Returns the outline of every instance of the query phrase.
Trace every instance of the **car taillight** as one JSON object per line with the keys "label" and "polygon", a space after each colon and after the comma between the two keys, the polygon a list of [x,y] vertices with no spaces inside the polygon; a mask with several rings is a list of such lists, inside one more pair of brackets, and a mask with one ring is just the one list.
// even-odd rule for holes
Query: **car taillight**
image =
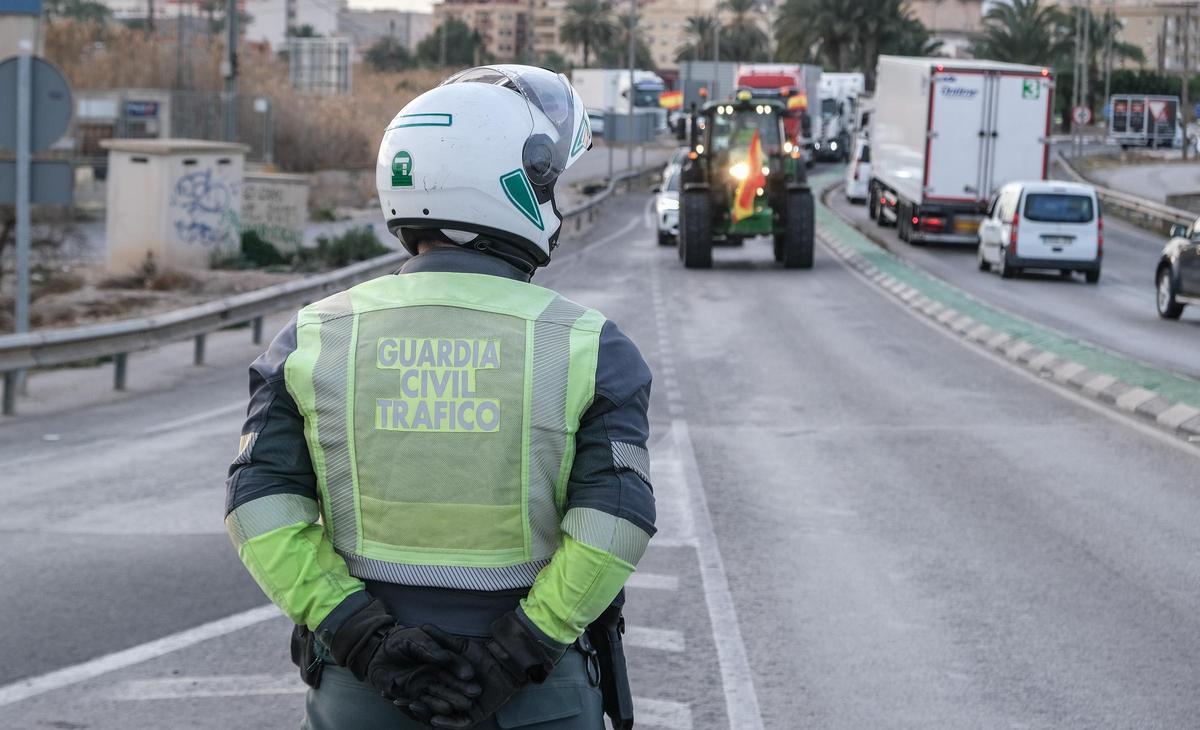
{"label": "car taillight", "polygon": [[1097,257],[1099,258],[1103,253],[1103,243],[1104,237],[1103,233],[1104,229],[1102,215],[1098,215],[1097,247]]}
{"label": "car taillight", "polygon": [[1017,252],[1018,233],[1019,211],[1014,213],[1013,218],[1011,223],[1009,252],[1015,256]]}

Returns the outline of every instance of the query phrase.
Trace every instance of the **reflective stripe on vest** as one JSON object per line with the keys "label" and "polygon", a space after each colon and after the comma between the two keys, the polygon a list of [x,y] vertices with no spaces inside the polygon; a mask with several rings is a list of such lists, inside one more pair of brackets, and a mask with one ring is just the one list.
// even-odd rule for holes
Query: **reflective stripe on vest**
{"label": "reflective stripe on vest", "polygon": [[574,437],[583,411],[591,404],[602,316],[541,287],[491,276],[427,272],[379,278],[302,309],[297,321],[297,348],[285,364],[286,383],[305,419],[307,440],[321,491],[323,517],[335,546],[356,577],[412,585],[487,590],[528,587],[559,544],[566,483],[574,453]]}

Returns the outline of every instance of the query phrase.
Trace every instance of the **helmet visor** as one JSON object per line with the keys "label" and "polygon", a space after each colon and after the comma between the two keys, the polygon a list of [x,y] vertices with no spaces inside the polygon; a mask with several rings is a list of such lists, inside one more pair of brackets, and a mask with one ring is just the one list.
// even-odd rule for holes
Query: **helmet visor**
{"label": "helmet visor", "polygon": [[[487,83],[508,88],[522,96],[531,109],[531,121],[543,116],[550,124],[550,135],[553,154],[544,155],[550,159],[538,160],[540,166],[546,166],[546,174],[556,177],[566,169],[570,155],[570,148],[577,115],[582,112],[582,104],[565,76],[542,68],[518,65],[504,64],[499,65],[476,67],[462,71],[443,81],[442,85],[469,82]],[[532,110],[537,110],[540,114],[534,115]],[[534,131],[538,127],[534,121]]]}

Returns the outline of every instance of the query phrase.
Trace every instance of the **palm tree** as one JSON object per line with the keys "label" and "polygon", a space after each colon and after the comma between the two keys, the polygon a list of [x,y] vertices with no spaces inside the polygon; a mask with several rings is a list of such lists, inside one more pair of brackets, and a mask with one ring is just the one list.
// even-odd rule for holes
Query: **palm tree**
{"label": "palm tree", "polygon": [[574,47],[581,47],[583,59],[582,67],[588,67],[590,52],[593,48],[606,46],[612,43],[617,31],[613,18],[613,9],[610,0],[571,0],[566,9],[566,18],[560,29],[560,39]]}
{"label": "palm tree", "polygon": [[769,55],[769,38],[757,21],[758,10],[757,6],[758,0],[725,0],[720,6],[733,14],[731,20],[722,27],[722,56],[727,46],[729,57],[735,60],[744,61],[766,60]]}
{"label": "palm tree", "polygon": [[717,22],[713,15],[700,15],[687,18],[684,36],[687,42],[679,48],[677,54],[677,60],[682,61],[696,59],[709,59],[712,54],[712,35]]}
{"label": "palm tree", "polygon": [[597,60],[603,67],[624,68],[628,63],[628,47],[631,27],[633,33],[635,48],[635,67],[641,69],[655,69],[653,55],[638,26],[638,17],[622,12],[618,17],[614,27],[614,33],[610,42],[603,45],[598,44]]}
{"label": "palm tree", "polygon": [[993,60],[1040,65],[1051,65],[1063,58],[1070,46],[1069,19],[1054,5],[1041,5],[1039,0],[1011,0],[1011,3],[994,3],[985,16],[982,36],[971,46],[974,56]]}
{"label": "palm tree", "polygon": [[849,68],[855,29],[847,20],[848,9],[854,5],[837,0],[785,0],[779,9],[775,24],[777,48],[776,52],[779,59],[800,62],[816,62],[833,69],[844,70]]}

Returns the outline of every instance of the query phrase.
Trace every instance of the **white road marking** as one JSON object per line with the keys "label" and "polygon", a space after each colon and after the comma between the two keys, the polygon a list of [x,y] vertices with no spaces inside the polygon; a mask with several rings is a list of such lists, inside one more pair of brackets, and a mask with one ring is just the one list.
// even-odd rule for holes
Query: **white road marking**
{"label": "white road marking", "polygon": [[0,686],[0,707],[11,704],[156,658],[210,639],[219,637],[282,615],[275,605],[266,605],[235,614],[142,644],[44,674]]}
{"label": "white road marking", "polygon": [[730,728],[736,730],[760,730],[764,727],[741,631],[707,503],[686,420],[679,418],[672,421],[672,431],[683,461],[685,482],[690,488],[694,506],[693,514],[702,582],[716,648]]}
{"label": "white road marking", "polygon": [[658,629],[641,626],[627,626],[624,636],[624,644],[645,649],[682,653],[685,649],[685,638],[681,631],[666,629]]}
{"label": "white road marking", "polygon": [[639,571],[632,574],[626,583],[626,587],[641,589],[674,591],[678,589],[679,582],[678,577],[671,575],[658,574]]}
{"label": "white road marking", "polygon": [[247,407],[247,400],[241,400],[220,407],[201,412],[146,428],[143,432],[145,436],[190,425],[238,411],[244,412]]}
{"label": "white road marking", "polygon": [[123,701],[139,701],[173,699],[257,696],[304,693],[307,688],[297,675],[250,674],[241,675],[176,677],[159,679],[128,680],[117,684],[104,694],[109,699]]}
{"label": "white road marking", "polygon": [[665,728],[669,730],[693,730],[692,712],[687,704],[677,702],[633,697],[637,726],[641,728],[647,726],[652,727]]}

